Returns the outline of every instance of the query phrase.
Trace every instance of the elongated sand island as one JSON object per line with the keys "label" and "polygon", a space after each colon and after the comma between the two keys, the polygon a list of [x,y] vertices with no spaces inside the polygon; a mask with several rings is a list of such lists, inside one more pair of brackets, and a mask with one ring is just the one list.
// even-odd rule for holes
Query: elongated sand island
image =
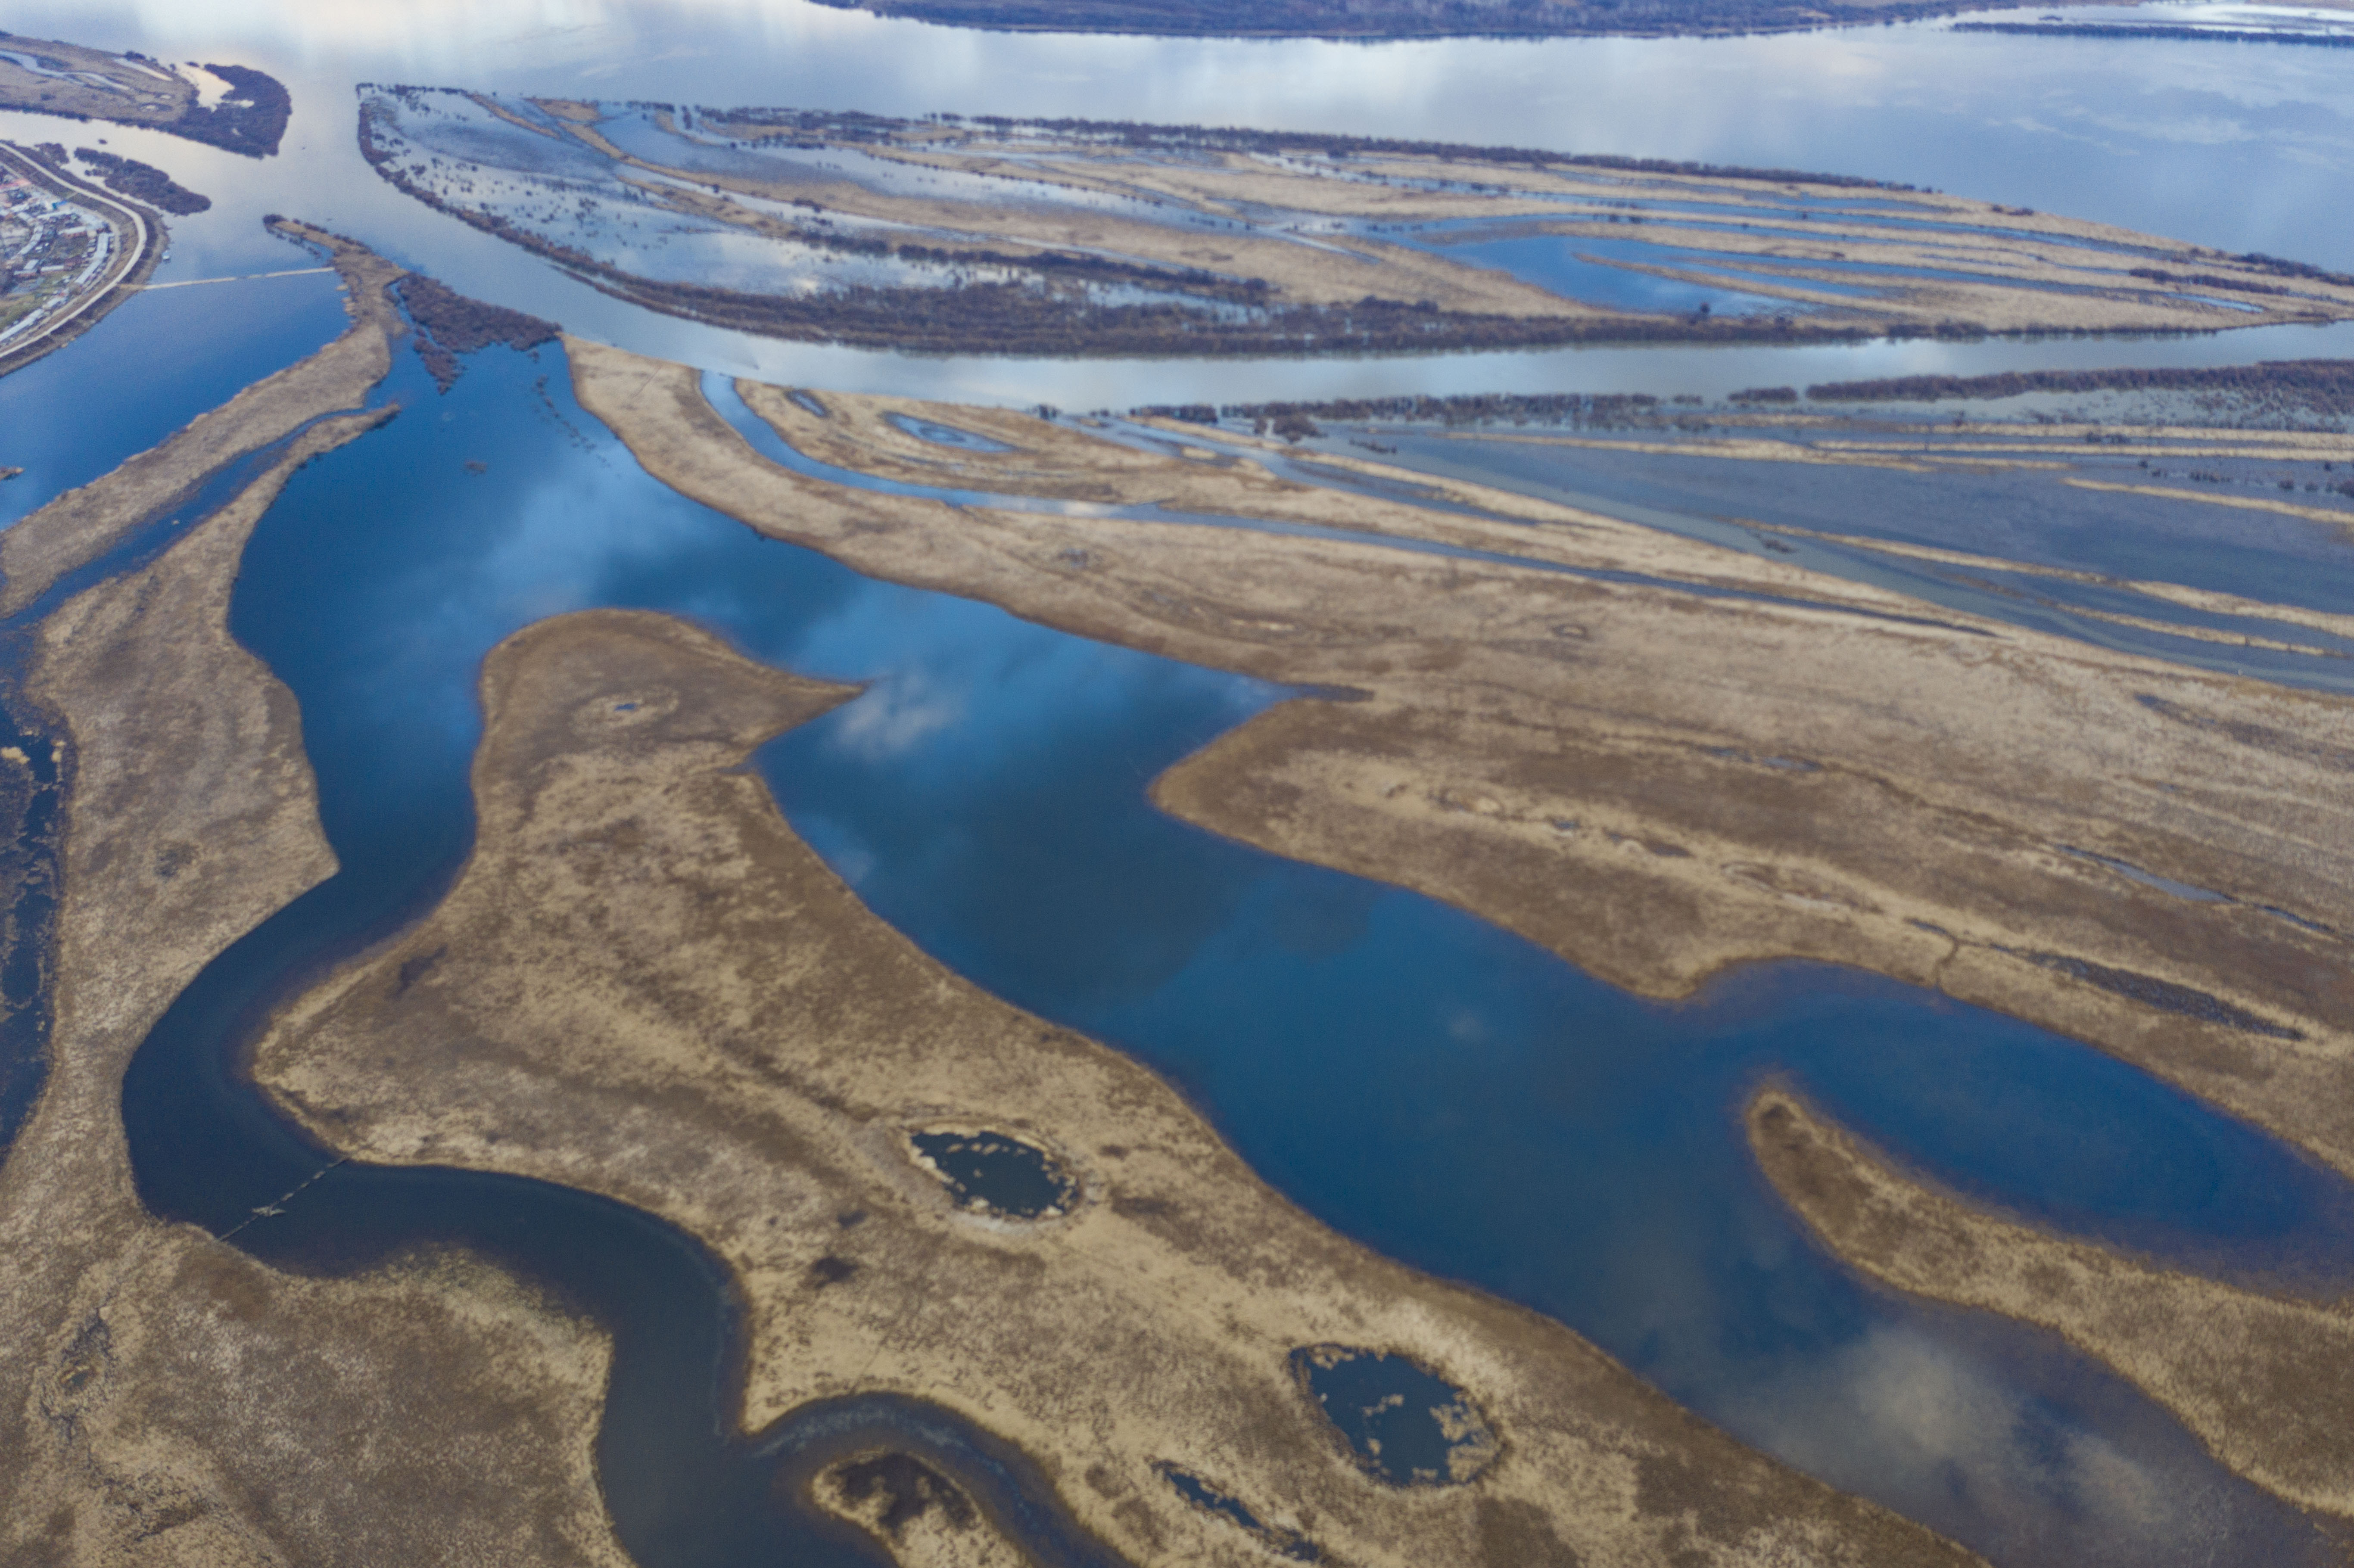
{"label": "elongated sand island", "polygon": [[2264,256],[2234,256],[2127,230],[1851,177],[1331,136],[1138,124],[875,115],[538,100],[403,87],[362,89],[359,143],[379,174],[410,196],[540,255],[621,299],[693,319],[769,335],[934,351],[1072,355],[1315,354],[1615,342],[1764,342],[2042,332],[2201,332],[2354,315],[2354,278]]}

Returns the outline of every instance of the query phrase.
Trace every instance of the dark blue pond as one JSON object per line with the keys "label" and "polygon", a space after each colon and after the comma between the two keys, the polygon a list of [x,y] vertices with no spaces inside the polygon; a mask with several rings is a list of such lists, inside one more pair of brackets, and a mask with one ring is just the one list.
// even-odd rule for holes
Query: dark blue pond
{"label": "dark blue pond", "polygon": [[[2317,1287],[2354,1276],[2347,1186],[2237,1123],[2073,1043],[1886,981],[1795,964],[1746,970],[1681,1007],[1638,1001],[1472,917],[1410,894],[1245,850],[1152,811],[1144,789],[1159,771],[1282,694],[1264,685],[1054,633],[977,603],[867,581],[812,553],[764,540],[652,482],[570,399],[559,355],[486,354],[440,398],[405,355],[392,389],[408,408],[393,424],[299,472],[254,536],[232,607],[232,629],[295,689],[341,872],[209,968],[143,1050],[124,1096],[143,1195],[161,1209],[223,1230],[323,1163],[217,1071],[238,1017],[295,973],[429,900],[468,843],[476,666],[497,639],[549,613],[606,604],[690,615],[765,661],[875,683],[865,696],[764,748],[757,759],[791,821],[880,914],[950,966],[1024,1006],[1109,1040],[1174,1079],[1267,1180],[1332,1225],[1416,1266],[1468,1280],[1562,1319],[1711,1419],[1830,1480],[1883,1500],[2007,1563],[2300,1562],[2319,1547],[2296,1516],[2216,1468],[2170,1417],[2044,1336],[1870,1291],[1815,1249],[1755,1174],[1736,1119],[1744,1095],[1766,1078],[1790,1080],[1861,1131],[1963,1190],[2060,1226],[2223,1273]],[[840,1548],[796,1526],[742,1523],[758,1454],[707,1432],[725,1366],[709,1258],[672,1232],[574,1193],[453,1174],[342,1167],[236,1241],[290,1266],[344,1266],[432,1234],[514,1257],[620,1318],[623,1357],[599,1453],[617,1521],[648,1563],[818,1563]],[[946,1457],[1012,1516],[1034,1504],[1034,1477]],[[558,1204],[538,1230],[498,1216]]]}

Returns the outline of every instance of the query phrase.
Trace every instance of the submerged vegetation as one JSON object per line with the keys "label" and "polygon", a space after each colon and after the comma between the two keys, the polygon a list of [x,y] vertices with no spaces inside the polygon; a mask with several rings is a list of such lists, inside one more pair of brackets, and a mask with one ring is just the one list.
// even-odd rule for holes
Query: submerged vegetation
{"label": "submerged vegetation", "polygon": [[2231,394],[2285,403],[2323,415],[2354,414],[2354,361],[2343,360],[2264,361],[2252,366],[2008,372],[1977,376],[1925,375],[1811,385],[1806,389],[1808,399],[1829,402],[1921,401],[2002,398],[2033,393],[2080,393],[2100,391],[2175,391]]}
{"label": "submerged vegetation", "polygon": [[2200,331],[2354,315],[2354,281],[2088,224],[1844,175],[1384,139],[1067,119],[1038,121],[508,98],[419,87],[362,87],[359,146],[380,175],[419,201],[544,257],[609,294],[671,314],[761,335],[937,353],[1203,356],[1520,348],[1595,343],[1789,343],[2049,331]]}
{"label": "submerged vegetation", "polygon": [[186,216],[208,210],[213,205],[208,197],[183,187],[163,170],[144,163],[87,147],[75,148],[75,156],[98,175],[109,189],[175,216]]}
{"label": "submerged vegetation", "polygon": [[397,291],[418,329],[415,348],[441,391],[446,393],[462,372],[458,358],[499,344],[524,352],[555,341],[562,330],[557,323],[520,312],[485,303],[460,294],[430,277],[411,273],[397,284]]}

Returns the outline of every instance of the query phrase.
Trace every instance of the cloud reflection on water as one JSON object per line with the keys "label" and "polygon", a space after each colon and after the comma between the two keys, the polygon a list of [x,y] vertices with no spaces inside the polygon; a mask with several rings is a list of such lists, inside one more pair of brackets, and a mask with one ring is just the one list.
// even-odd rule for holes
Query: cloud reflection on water
{"label": "cloud reflection on water", "polygon": [[[109,133],[220,204],[176,231],[224,256],[255,244],[252,221],[264,210],[295,210],[428,267],[466,292],[553,317],[607,342],[779,382],[1080,408],[1157,401],[1508,389],[1702,391],[1866,376],[2099,363],[2229,363],[2347,353],[2353,333],[2297,330],[2168,342],[1874,345],[1816,351],[1581,351],[1416,359],[1236,364],[935,360],[753,339],[650,314],[599,295],[510,247],[423,209],[377,181],[353,147],[353,83],[371,80],[717,104],[781,104],[913,115],[938,110],[1267,126],[1814,169],[1894,179],[2147,229],[2237,252],[2254,249],[2342,267],[2354,256],[2354,206],[2332,199],[2316,162],[2354,165],[2354,60],[2344,51],[2227,44],[1955,35],[1934,24],[1725,39],[1429,40],[1386,44],[979,33],[885,19],[792,0],[442,0],[406,6],[339,0],[238,0],[201,7],[31,1],[12,7],[9,28],[143,48],[169,58],[234,56],[286,76],[296,93],[288,152],[263,166],[143,131]],[[0,115],[0,132],[43,135],[33,117]]]}

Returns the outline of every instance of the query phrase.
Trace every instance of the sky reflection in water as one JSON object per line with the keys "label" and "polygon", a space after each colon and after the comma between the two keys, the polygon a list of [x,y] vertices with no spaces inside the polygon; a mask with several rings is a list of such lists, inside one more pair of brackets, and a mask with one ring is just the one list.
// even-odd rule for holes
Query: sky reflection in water
{"label": "sky reflection in water", "polygon": [[1505,1293],[1559,1317],[1711,1418],[1838,1483],[1866,1491],[2010,1562],[2200,1561],[2212,1545],[2291,1561],[2297,1529],[2276,1506],[2216,1469],[2170,1418],[2038,1335],[1866,1291],[1811,1246],[1754,1173],[1734,1118],[1745,1090],[1767,1075],[1789,1078],[1861,1129],[1958,1187],[2062,1225],[2232,1274],[2354,1275],[2343,1184],[2151,1079],[2044,1033],[1873,979],[1791,965],[1741,972],[1683,1007],[1639,1002],[1465,915],[1408,894],[1256,853],[1153,812],[1143,793],[1154,774],[1278,695],[1267,686],[1067,637],[969,601],[865,581],[811,553],[759,539],[654,483],[570,401],[554,353],[536,366],[503,351],[479,357],[442,400],[405,355],[395,387],[411,411],[298,475],[258,534],[237,597],[235,628],[297,691],[329,818],[421,863],[463,843],[476,662],[493,641],[538,616],[600,602],[660,608],[705,620],[753,653],[810,673],[875,682],[865,696],[764,748],[758,761],[793,822],[877,911],[943,960],[1013,1001],[1111,1041],[1172,1077],[1266,1177],[1328,1222],[1412,1264]]}
{"label": "sky reflection in water", "polygon": [[[1369,1245],[1552,1311],[1738,1435],[2015,1562],[2293,1561],[2297,1529],[2276,1506],[2218,1471],[2170,1418],[2039,1336],[1865,1291],[1813,1249],[1753,1172],[1733,1117],[1746,1087],[1776,1074],[1953,1185],[2066,1226],[2226,1272],[2349,1271],[2343,1185],[2151,1080],[2050,1035],[1878,980],[1791,966],[1741,973],[1680,1009],[1634,1001],[1473,919],[1412,895],[1255,854],[1150,812],[1141,794],[1151,775],[1273,698],[1267,687],[1060,636],[969,602],[866,582],[808,553],[760,542],[656,485],[568,400],[557,355],[537,366],[500,352],[440,400],[404,357],[398,421],[298,475],[259,534],[238,600],[238,629],[298,690],[327,810],[429,862],[462,844],[477,662],[494,639],[542,615],[599,602],[659,607],[709,621],[758,657],[876,684],[864,698],[766,748],[758,760],[796,825],[876,909],[947,962],[1016,1001],[1119,1044],[1180,1083],[1269,1181]],[[177,225],[167,280],[288,265],[254,219],[281,209],[340,227],[465,289],[640,349],[801,383],[1082,406],[1194,397],[1631,386],[1663,391],[1928,369],[2200,362],[2346,352],[2347,332],[2282,331],[2188,344],[1917,344],[1788,354],[1630,351],[1251,367],[936,361],[748,341],[632,312],[397,195],[356,159],[350,85],[360,79],[696,101],[1249,123],[1776,164],[1881,175],[2341,267],[2354,260],[2354,208],[2327,196],[2354,146],[2354,62],[2337,51],[1946,36],[1933,26],[1743,40],[1322,45],[958,34],[794,3],[378,5],[235,0],[197,7],[42,2],[11,9],[11,30],[262,66],[297,91],[288,152],[260,164],[153,133],[105,127],[112,149],[162,164],[220,205]],[[0,460],[34,469],[0,493],[0,521],[90,476],[341,329],[330,280],[289,280],[149,295],[45,365],[0,381]],[[0,134],[34,142],[83,128],[0,114]]]}
{"label": "sky reflection in water", "polygon": [[[784,383],[1079,408],[1169,401],[1505,389],[1704,391],[1876,375],[2064,365],[2219,363],[2351,353],[2354,329],[2286,328],[2189,340],[1876,344],[1808,350],[1589,350],[1346,361],[1168,363],[928,359],[745,337],[652,314],[599,294],[511,247],[423,208],[378,180],[356,154],[352,86],[363,80],[726,105],[778,104],[910,115],[942,111],[1254,125],[1702,160],[1872,175],[2134,227],[2237,252],[2253,249],[2340,268],[2354,264],[2354,206],[2332,198],[2330,171],[2354,162],[2354,50],[1950,34],[1935,24],[1734,39],[1441,40],[1384,45],[969,33],[785,0],[574,0],[569,4],[377,4],[246,0],[193,7],[34,0],[11,9],[10,30],[90,39],[177,58],[234,57],[281,75],[295,90],[295,122],[281,157],[259,164],[150,132],[108,127],[113,149],[161,164],[217,200],[215,211],[175,224],[178,277],[283,263],[254,222],[263,211],[288,210],[355,235],[480,297],[547,315],[601,341]],[[0,113],[0,133],[34,141],[56,135],[58,122]]]}

